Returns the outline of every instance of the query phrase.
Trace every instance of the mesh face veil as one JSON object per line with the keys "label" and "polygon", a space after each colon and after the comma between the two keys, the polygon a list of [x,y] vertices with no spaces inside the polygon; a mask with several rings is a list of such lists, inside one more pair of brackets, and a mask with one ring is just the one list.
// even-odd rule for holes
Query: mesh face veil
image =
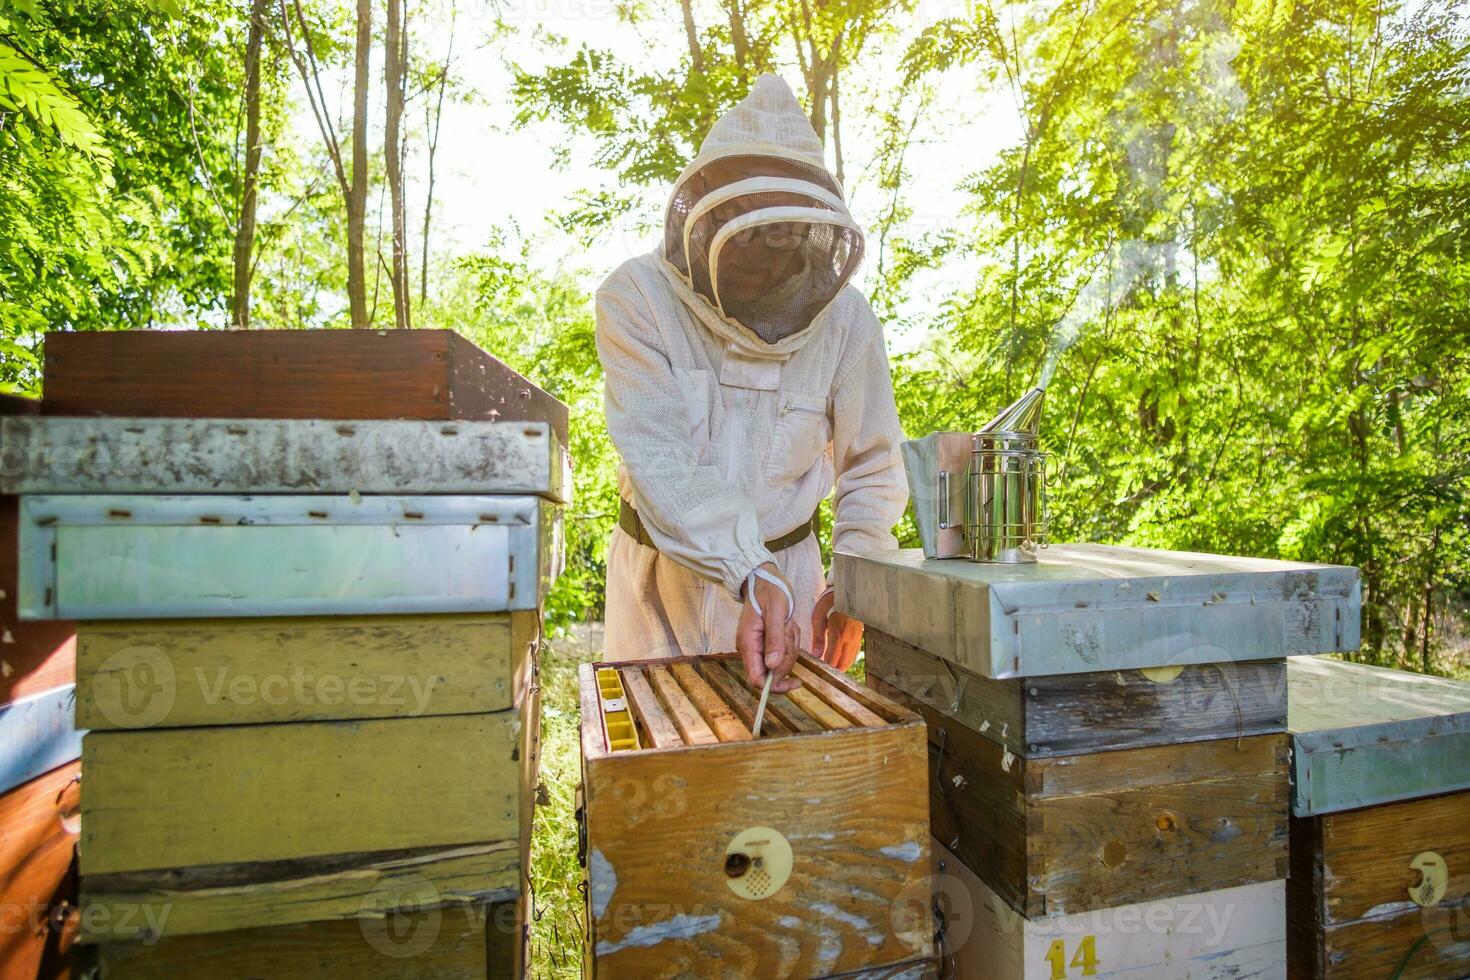
{"label": "mesh face veil", "polygon": [[834,299],[855,272],[862,258],[863,239],[841,196],[841,189],[822,164],[821,146],[790,90],[778,78],[763,76],[749,97],[715,124],[698,157],[676,184],[666,214],[663,254],[669,266],[722,317],[735,321],[771,345],[806,329]]}

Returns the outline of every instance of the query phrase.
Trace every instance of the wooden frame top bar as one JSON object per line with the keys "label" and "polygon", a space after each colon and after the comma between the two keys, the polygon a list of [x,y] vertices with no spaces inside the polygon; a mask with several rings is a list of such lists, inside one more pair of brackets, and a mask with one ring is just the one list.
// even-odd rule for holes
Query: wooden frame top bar
{"label": "wooden frame top bar", "polygon": [[[593,757],[668,749],[696,749],[751,741],[755,707],[760,691],[749,686],[737,654],[721,655],[585,664],[580,668],[583,752]],[[803,657],[794,672],[804,685],[785,695],[772,694],[762,737],[769,739],[920,722],[919,716],[891,699],[865,687],[819,661]],[[639,748],[610,750],[601,717],[606,710],[629,710],[637,723]],[[595,676],[598,670],[616,669],[621,679],[626,704],[605,704]]]}

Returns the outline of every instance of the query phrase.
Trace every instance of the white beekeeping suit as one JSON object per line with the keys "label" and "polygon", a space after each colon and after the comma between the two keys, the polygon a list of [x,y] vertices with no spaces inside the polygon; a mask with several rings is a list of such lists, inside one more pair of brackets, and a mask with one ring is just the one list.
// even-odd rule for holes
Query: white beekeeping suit
{"label": "white beekeeping suit", "polygon": [[600,287],[596,300],[597,345],[606,376],[605,403],[609,431],[622,459],[618,482],[625,510],[609,550],[605,655],[612,660],[733,651],[744,586],[756,566],[773,562],[790,586],[803,647],[810,648],[812,610],[826,584],[817,539],[808,529],[819,504],[835,486],[833,544],[838,551],[895,548],[891,531],[907,500],[897,447],[902,440],[880,324],[863,295],[847,284],[861,257],[863,239],[823,161],[822,145],[789,88],[775,76],[762,76],[748,97],[719,120],[673,188],[661,247],[619,266]]}

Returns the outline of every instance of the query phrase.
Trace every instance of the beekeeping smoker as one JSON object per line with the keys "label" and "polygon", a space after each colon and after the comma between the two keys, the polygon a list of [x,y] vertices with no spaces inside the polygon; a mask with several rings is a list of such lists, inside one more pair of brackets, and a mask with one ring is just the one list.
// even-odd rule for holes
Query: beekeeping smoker
{"label": "beekeeping smoker", "polygon": [[815,531],[817,506],[834,488],[834,550],[896,548],[891,531],[907,501],[898,448],[901,436],[881,327],[864,296],[848,284],[861,259],[864,238],[844,204],[842,188],[824,165],[822,145],[787,84],[769,74],[758,79],[748,97],[717,121],[672,190],[661,247],[621,265],[602,285],[596,296],[596,339],[605,377],[607,427],[622,459],[619,474],[621,509],[608,556],[606,657],[613,660],[740,650],[752,683],[774,671],[777,691],[797,686],[786,674],[801,647],[844,669],[856,658],[863,625],[833,611]]}

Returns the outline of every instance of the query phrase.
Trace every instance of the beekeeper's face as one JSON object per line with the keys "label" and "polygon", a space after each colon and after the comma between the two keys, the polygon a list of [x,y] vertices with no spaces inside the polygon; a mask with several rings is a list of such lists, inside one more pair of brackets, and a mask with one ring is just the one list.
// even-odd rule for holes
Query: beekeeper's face
{"label": "beekeeper's face", "polygon": [[805,329],[839,292],[860,261],[863,240],[826,175],[797,163],[773,157],[747,156],[716,160],[685,180],[673,200],[666,226],[665,255],[718,312],[739,322],[770,344]]}
{"label": "beekeeper's face", "polygon": [[[802,289],[802,285],[791,281],[807,274],[800,250],[809,236],[810,226],[803,222],[774,222],[768,225],[746,228],[730,236],[721,255],[719,290],[723,303],[756,303],[765,294],[785,291],[784,287]],[[723,217],[722,225],[739,214]]]}

